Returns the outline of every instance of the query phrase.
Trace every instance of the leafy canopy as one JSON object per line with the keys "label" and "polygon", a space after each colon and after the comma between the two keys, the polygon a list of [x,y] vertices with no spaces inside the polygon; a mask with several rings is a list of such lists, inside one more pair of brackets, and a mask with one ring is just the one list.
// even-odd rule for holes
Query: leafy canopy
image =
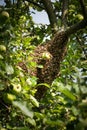
{"label": "leafy canopy", "polygon": [[[55,12],[56,20],[50,18],[50,15],[46,6],[46,1],[43,2],[40,0],[22,0],[5,0],[5,5],[0,7],[0,109],[1,107],[0,114],[0,129],[3,130],[43,130],[67,130],[71,129],[76,130],[85,130],[87,127],[87,109],[86,111],[87,105],[87,70],[87,29],[85,28],[70,36],[69,38],[67,55],[66,56],[61,64],[60,72],[60,76],[53,81],[52,85],[47,84],[45,83],[41,84],[37,84],[38,79],[36,76],[32,76],[28,73],[31,69],[35,69],[37,65],[32,59],[31,54],[36,47],[41,44],[45,41],[49,41],[53,36],[52,32],[53,28],[60,30],[66,27],[66,20],[62,18],[62,13],[63,1],[56,0],[51,3]],[[68,11],[67,24],[69,27],[74,24],[84,19],[81,9],[79,1],[70,0],[68,4]],[[33,21],[31,8],[40,12],[44,10],[47,12],[50,20],[50,25],[37,24]],[[48,88],[48,89],[45,95],[42,99],[38,101],[35,97],[35,93],[37,92],[37,86],[42,87],[43,85]],[[39,67],[40,68],[44,67],[41,64]],[[85,0],[85,5],[87,5],[87,1]]]}

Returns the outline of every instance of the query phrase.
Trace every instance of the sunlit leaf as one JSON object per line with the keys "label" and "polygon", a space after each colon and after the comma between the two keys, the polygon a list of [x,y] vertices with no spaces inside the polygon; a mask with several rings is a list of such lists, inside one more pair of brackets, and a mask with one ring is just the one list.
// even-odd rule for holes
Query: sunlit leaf
{"label": "sunlit leaf", "polygon": [[26,82],[29,86],[33,87],[36,86],[37,82],[37,78],[35,77],[33,77],[29,78],[31,77],[27,78]]}
{"label": "sunlit leaf", "polygon": [[41,83],[36,86],[44,86],[48,88],[51,88],[49,87],[51,86],[46,83]]}
{"label": "sunlit leaf", "polygon": [[45,115],[41,113],[37,112],[35,112],[35,116],[38,118],[43,119],[45,118]]}
{"label": "sunlit leaf", "polygon": [[74,101],[76,101],[76,97],[71,93],[73,92],[71,92],[67,89],[60,89],[61,92],[69,98]]}
{"label": "sunlit leaf", "polygon": [[17,107],[27,116],[31,118],[33,118],[33,113],[29,108],[27,105],[27,102],[19,101],[13,101],[13,105],[16,107]]}
{"label": "sunlit leaf", "polygon": [[31,124],[31,125],[36,126],[36,124],[35,120],[31,118],[27,118],[26,121]]}
{"label": "sunlit leaf", "polygon": [[6,65],[5,69],[7,74],[10,75],[14,73],[14,69],[13,69],[12,65],[6,64]]}
{"label": "sunlit leaf", "polygon": [[39,107],[39,102],[35,99],[37,98],[35,98],[31,95],[30,94],[30,99],[33,104],[37,107]]}
{"label": "sunlit leaf", "polygon": [[0,59],[3,59],[4,58],[0,53]]}
{"label": "sunlit leaf", "polygon": [[60,120],[57,120],[53,121],[49,119],[44,118],[43,122],[46,124],[53,126],[64,126],[64,122]]}
{"label": "sunlit leaf", "polygon": [[43,65],[38,65],[37,67],[42,69],[43,67]]}

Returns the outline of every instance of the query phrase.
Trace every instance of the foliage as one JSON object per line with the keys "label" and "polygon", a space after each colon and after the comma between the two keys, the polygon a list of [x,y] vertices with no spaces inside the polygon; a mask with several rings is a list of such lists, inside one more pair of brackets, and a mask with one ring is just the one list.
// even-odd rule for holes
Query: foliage
{"label": "foliage", "polygon": [[[29,7],[30,6],[39,11],[44,10],[31,4],[29,5],[27,1],[23,2],[20,0],[18,4],[19,8],[18,9],[16,3],[10,5],[6,3],[6,7],[5,5],[0,12],[0,43],[0,109],[0,129],[3,130],[67,130],[71,129],[76,130],[85,130],[87,127],[87,87],[86,89],[87,83],[87,53],[87,39],[86,30],[80,30],[78,34],[73,34],[70,38],[68,45],[68,50],[67,54],[65,58],[61,64],[60,75],[58,78],[53,81],[52,86],[45,83],[41,84],[37,84],[38,77],[32,76],[28,73],[30,69],[34,69],[37,65],[32,59],[31,54],[37,45],[42,44],[45,40],[48,40],[48,35],[51,39],[52,34],[51,33],[51,29],[50,25],[36,25],[32,19],[31,12]],[[70,25],[78,21],[79,20],[83,19],[82,15],[78,13],[79,9],[77,9],[78,3],[73,3],[69,7],[69,17],[68,21]],[[45,95],[42,99],[38,101],[35,97],[38,85],[40,87],[44,84],[48,89]],[[56,8],[59,8],[58,12],[59,22],[59,26],[61,26],[60,19],[61,21],[60,12],[60,5],[59,0],[53,3],[56,12]],[[5,11],[5,7],[8,9],[4,12],[3,9],[4,8]],[[40,3],[40,0],[36,3]],[[12,10],[10,11],[10,7]],[[73,12],[77,12],[74,14]],[[43,66],[38,66],[41,67]],[[43,4],[42,5],[43,8]]]}

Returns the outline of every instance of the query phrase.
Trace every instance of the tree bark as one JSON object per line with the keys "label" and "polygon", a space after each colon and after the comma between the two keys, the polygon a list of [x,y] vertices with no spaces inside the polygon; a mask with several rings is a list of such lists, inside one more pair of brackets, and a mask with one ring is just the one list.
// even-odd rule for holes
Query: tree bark
{"label": "tree bark", "polygon": [[52,4],[50,0],[43,0],[42,2],[44,5],[46,11],[48,15],[49,19],[52,29],[52,31],[56,32],[57,28],[58,24],[57,26],[57,21],[56,16],[54,12]]}
{"label": "tree bark", "polygon": [[87,18],[87,7],[86,9],[84,0],[79,0],[82,10],[82,13],[84,17],[84,19]]}
{"label": "tree bark", "polygon": [[87,18],[85,19],[84,19],[81,21],[73,25],[66,30],[67,35],[70,36],[70,35],[75,33],[80,30],[85,28],[87,25]]}
{"label": "tree bark", "polygon": [[67,27],[67,22],[68,10],[68,2],[69,4],[68,0],[63,0],[62,5],[62,25],[64,29]]}

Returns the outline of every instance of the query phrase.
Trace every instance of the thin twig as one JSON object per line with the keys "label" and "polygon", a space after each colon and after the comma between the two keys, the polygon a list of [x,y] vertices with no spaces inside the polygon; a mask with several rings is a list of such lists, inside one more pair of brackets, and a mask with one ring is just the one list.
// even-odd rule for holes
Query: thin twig
{"label": "thin twig", "polygon": [[76,23],[70,27],[66,29],[66,34],[69,36],[74,33],[75,33],[81,29],[85,29],[83,28],[87,27],[87,18],[86,18],[81,21],[77,23]]}
{"label": "thin twig", "polygon": [[5,108],[9,110],[9,106],[8,106],[1,101],[0,102]]}

